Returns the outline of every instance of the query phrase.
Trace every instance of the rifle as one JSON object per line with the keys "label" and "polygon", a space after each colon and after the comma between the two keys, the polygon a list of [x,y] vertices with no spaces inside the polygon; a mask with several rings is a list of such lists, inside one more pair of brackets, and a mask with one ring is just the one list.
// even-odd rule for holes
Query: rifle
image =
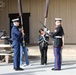
{"label": "rifle", "polygon": [[39,19],[39,22],[43,25],[44,29],[45,32],[47,28],[48,31],[48,28],[46,26],[46,21],[48,16],[48,12],[49,4],[49,0],[46,0],[46,3],[44,15],[45,20],[44,21],[44,25]]}
{"label": "rifle", "polygon": [[[18,6],[19,14],[21,22],[21,27],[22,25],[21,30],[23,30],[23,19],[22,16],[23,16],[22,12],[23,14],[22,9],[22,5],[21,0],[18,0]],[[23,46],[25,46],[25,42],[24,37],[23,35]]]}

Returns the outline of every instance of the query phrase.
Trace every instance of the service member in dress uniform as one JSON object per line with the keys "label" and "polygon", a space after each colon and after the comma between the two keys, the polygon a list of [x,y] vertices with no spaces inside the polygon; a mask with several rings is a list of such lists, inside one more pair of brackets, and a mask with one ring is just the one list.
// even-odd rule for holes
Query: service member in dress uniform
{"label": "service member in dress uniform", "polygon": [[54,32],[52,32],[49,30],[46,31],[46,34],[47,32],[50,36],[51,37],[54,39],[53,47],[55,60],[54,61],[54,68],[51,70],[61,70],[61,68],[62,56],[61,58],[62,54],[61,56],[62,49],[64,46],[64,31],[61,25],[61,23],[62,19],[60,18],[55,18],[55,22],[56,26]]}
{"label": "service member in dress uniform", "polygon": [[38,42],[40,50],[41,56],[41,65],[45,65],[43,64],[47,65],[47,54],[48,46],[49,36],[45,34],[44,30],[42,29],[39,30],[40,35],[38,37]]}
{"label": "service member in dress uniform", "polygon": [[14,27],[13,25],[11,33],[12,39],[12,45],[14,49],[14,68],[16,71],[18,70],[22,70],[24,69],[20,68],[20,40],[22,36],[22,32],[20,31],[19,30],[19,24],[20,26],[19,18],[14,19],[12,20]]}

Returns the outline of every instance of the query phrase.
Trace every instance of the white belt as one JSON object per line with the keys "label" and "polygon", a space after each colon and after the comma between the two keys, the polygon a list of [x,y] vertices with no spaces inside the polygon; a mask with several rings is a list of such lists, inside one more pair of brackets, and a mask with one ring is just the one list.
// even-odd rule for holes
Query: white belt
{"label": "white belt", "polygon": [[63,38],[60,36],[55,36],[55,38]]}

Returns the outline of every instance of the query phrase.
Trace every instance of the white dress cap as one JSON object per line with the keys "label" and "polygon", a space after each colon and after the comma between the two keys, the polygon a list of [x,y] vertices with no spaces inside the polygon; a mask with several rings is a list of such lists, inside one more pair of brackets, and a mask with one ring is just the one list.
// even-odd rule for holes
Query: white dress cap
{"label": "white dress cap", "polygon": [[12,22],[19,22],[19,18],[15,18],[17,19],[13,19]]}
{"label": "white dress cap", "polygon": [[62,19],[60,18],[55,18],[55,21],[62,21]]}

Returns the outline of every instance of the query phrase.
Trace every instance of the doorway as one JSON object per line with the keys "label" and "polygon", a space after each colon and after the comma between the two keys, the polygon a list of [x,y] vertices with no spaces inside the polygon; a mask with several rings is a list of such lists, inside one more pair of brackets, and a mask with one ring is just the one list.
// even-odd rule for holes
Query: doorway
{"label": "doorway", "polygon": [[[29,21],[30,13],[23,13],[23,28],[26,35],[28,37],[27,42],[28,44],[30,41],[29,37],[30,39],[29,32]],[[11,37],[11,30],[13,25],[12,20],[13,19],[14,19],[19,16],[19,13],[13,13],[9,14],[9,27],[10,31],[9,29],[10,39]]]}

